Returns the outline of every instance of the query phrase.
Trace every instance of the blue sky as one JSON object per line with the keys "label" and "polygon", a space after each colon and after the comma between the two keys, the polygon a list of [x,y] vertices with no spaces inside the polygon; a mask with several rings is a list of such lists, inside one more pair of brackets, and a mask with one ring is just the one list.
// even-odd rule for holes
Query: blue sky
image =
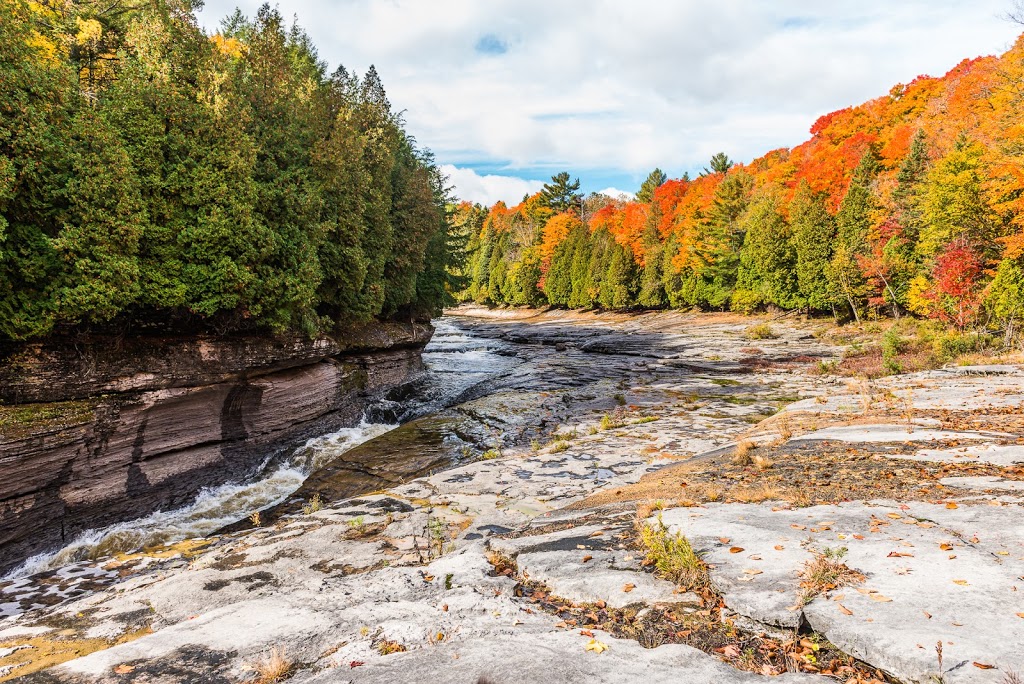
{"label": "blue sky", "polygon": [[[375,64],[395,109],[404,110],[408,129],[423,146],[431,148],[463,198],[488,204],[499,199],[514,203],[561,169],[579,177],[585,191],[634,191],[655,165],[674,176],[698,172],[717,150],[745,162],[771,149],[799,144],[818,115],[888,93],[891,86],[923,74],[941,75],[963,58],[1003,52],[1023,29],[1003,18],[1013,0],[856,0],[774,0],[720,0],[712,2],[633,0],[293,0],[278,7],[307,30],[332,69],[340,63],[358,73]],[[208,0],[199,18],[209,30],[237,6],[252,17],[259,1]]]}

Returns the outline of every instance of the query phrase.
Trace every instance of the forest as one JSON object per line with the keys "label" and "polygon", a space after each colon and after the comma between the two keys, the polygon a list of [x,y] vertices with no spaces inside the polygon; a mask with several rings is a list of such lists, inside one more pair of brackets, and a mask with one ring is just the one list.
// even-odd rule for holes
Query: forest
{"label": "forest", "polygon": [[192,0],[156,0],[147,3],[1,1],[0,12],[0,341],[18,341],[77,331],[211,330],[220,333],[253,329],[314,335],[348,323],[389,317],[422,318],[438,313],[449,297],[451,270],[460,260],[459,242],[449,231],[450,192],[430,153],[405,132],[402,117],[393,111],[374,68],[360,78],[341,67],[329,74],[307,34],[265,4],[251,20],[236,11],[210,36],[198,25]]}
{"label": "forest", "polygon": [[462,202],[453,219],[469,239],[463,300],[496,305],[548,305],[571,308],[691,308],[747,312],[769,308],[825,314],[843,320],[910,315],[935,318],[961,331],[984,326],[1013,334],[1024,310],[1024,35],[1003,56],[965,60],[939,79],[922,75],[879,98],[823,116],[810,127],[811,138],[791,149],[775,149],[747,164],[736,164],[725,154],[716,154],[699,177],[672,179],[656,168],[632,198],[582,194],[568,173],[559,173],[539,192],[511,208],[500,202],[489,208]]}

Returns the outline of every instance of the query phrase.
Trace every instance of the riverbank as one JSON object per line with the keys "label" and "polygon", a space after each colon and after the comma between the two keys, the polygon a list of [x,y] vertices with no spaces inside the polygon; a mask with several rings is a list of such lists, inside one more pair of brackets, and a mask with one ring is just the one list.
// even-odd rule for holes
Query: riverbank
{"label": "riverbank", "polygon": [[69,543],[85,532],[156,511],[180,508],[206,488],[241,482],[311,437],[359,424],[368,402],[420,372],[420,351],[433,334],[431,326],[389,323],[362,327],[346,338],[309,339],[251,336],[59,340],[4,348],[0,384],[5,405],[0,406],[0,574],[31,556]]}
{"label": "riverbank", "polygon": [[[306,510],[290,511],[271,525],[85,566],[51,586],[91,585],[76,599],[60,603],[28,583],[0,590],[27,611],[0,624],[0,675],[38,673],[26,681],[181,681],[184,673],[210,682],[268,681],[272,654],[295,682],[490,681],[822,681],[822,671],[862,682],[883,675],[901,681],[994,682],[1022,664],[1010,645],[1021,641],[1017,584],[1024,547],[1016,423],[1024,403],[1024,373],[1014,366],[902,375],[868,384],[814,372],[842,352],[818,341],[798,322],[773,321],[774,338],[750,340],[751,320],[740,316],[547,314],[524,321],[460,310],[458,325],[518,361],[446,413],[489,436],[489,444],[467,434],[465,464],[351,499],[314,501],[317,490],[305,490]],[[637,534],[637,517],[672,539],[678,530],[707,563],[693,566],[707,583],[684,582],[657,564],[651,539]],[[864,577],[847,587],[811,584],[799,574],[831,548],[835,562]],[[937,640],[943,643],[944,661],[936,662]]]}

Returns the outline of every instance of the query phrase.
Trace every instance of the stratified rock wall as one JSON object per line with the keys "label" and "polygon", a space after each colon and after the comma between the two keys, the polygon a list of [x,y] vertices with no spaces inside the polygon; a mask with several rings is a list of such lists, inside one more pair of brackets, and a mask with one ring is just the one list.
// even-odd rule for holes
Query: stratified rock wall
{"label": "stratified rock wall", "polygon": [[6,351],[0,375],[0,432],[0,573],[39,551],[57,547],[84,530],[187,503],[203,488],[242,478],[274,456],[316,434],[359,423],[366,403],[376,394],[404,381],[421,369],[420,353],[433,331],[430,326],[385,324],[358,330],[346,339],[198,338],[144,338],[122,341],[91,339],[71,344],[47,343]]}

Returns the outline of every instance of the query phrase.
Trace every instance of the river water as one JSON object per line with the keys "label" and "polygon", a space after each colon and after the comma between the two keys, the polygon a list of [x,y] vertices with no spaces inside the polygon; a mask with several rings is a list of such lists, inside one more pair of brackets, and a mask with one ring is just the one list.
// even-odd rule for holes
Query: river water
{"label": "river water", "polygon": [[245,482],[229,483],[203,490],[189,506],[167,511],[158,511],[144,517],[85,532],[61,549],[32,557],[4,578],[9,580],[59,568],[72,563],[208,535],[257,511],[281,503],[301,485],[309,475],[356,447],[383,435],[407,421],[427,415],[456,403],[483,383],[515,366],[520,361],[504,351],[504,343],[476,336],[460,327],[454,319],[443,317],[434,321],[436,332],[423,353],[424,371],[420,376],[389,392],[377,403],[369,407],[360,425],[312,438],[283,459],[268,460],[253,479]]}

